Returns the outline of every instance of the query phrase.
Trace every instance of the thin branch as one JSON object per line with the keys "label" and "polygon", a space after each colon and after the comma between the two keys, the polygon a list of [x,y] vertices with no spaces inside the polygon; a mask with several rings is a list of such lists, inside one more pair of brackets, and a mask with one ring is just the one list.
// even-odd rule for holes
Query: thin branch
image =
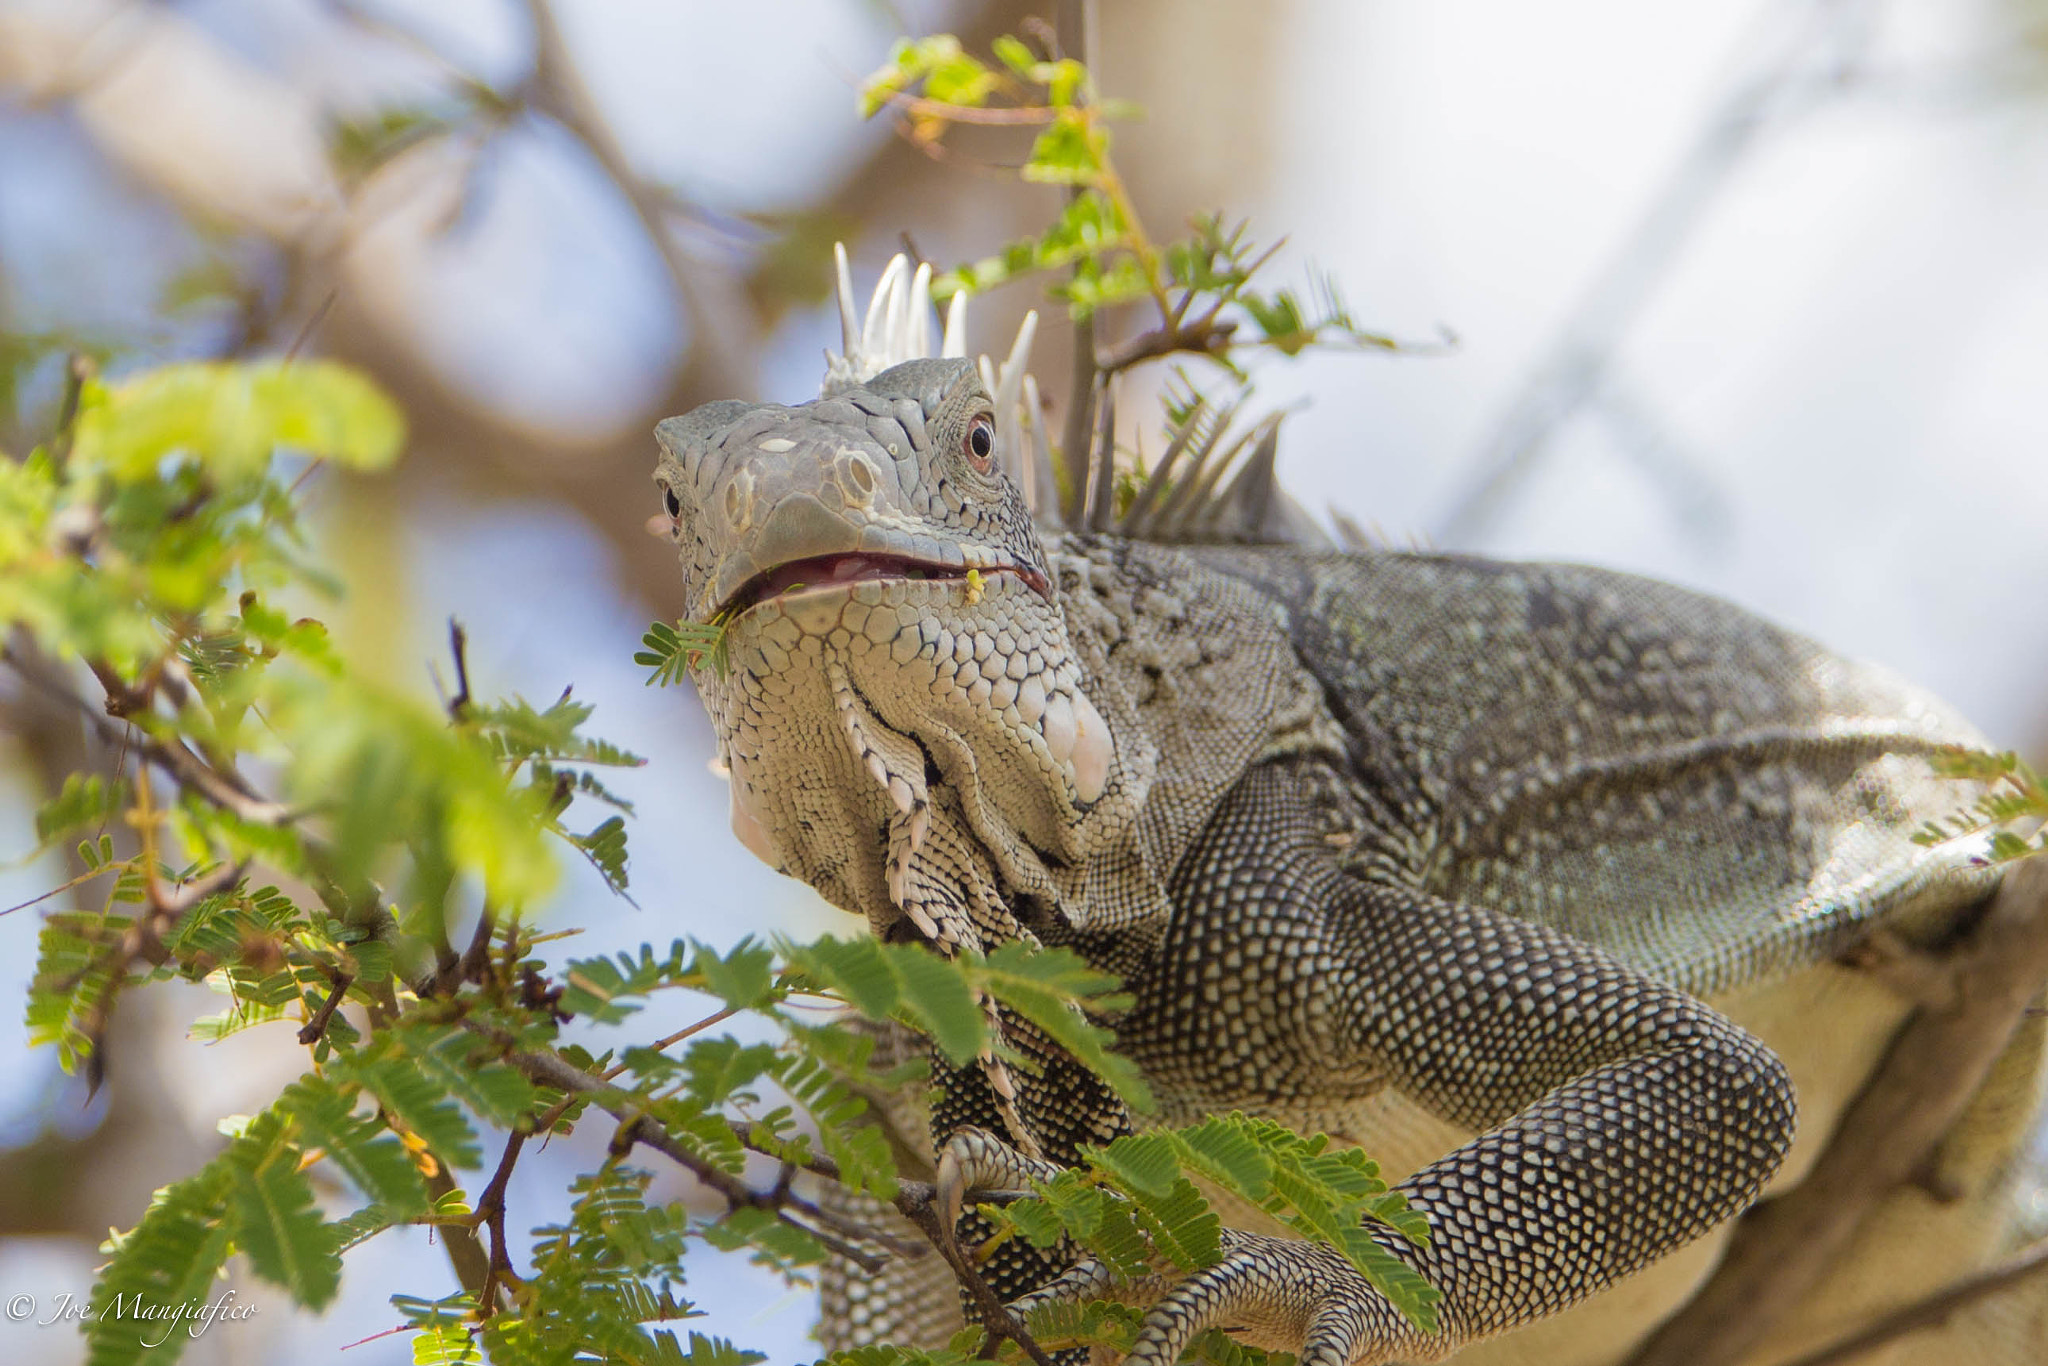
{"label": "thin branch", "polygon": [[474,1208],[475,1219],[488,1230],[490,1237],[488,1267],[482,1295],[478,1298],[479,1314],[486,1319],[497,1311],[497,1291],[502,1283],[519,1281],[510,1261],[505,1231],[505,1198],[510,1177],[528,1136],[525,1132],[514,1130],[508,1137],[495,1173],[479,1196]]}
{"label": "thin branch", "polygon": [[[741,1012],[741,1007],[726,1007],[717,1012],[656,1041],[651,1047],[655,1051],[661,1051]],[[622,1062],[600,1074],[602,1080],[611,1081],[629,1069],[629,1064]]]}
{"label": "thin branch", "polygon": [[117,869],[122,865],[117,861],[102,864],[76,876],[61,885],[35,897],[0,910],[1,916],[34,906]]}
{"label": "thin branch", "polygon": [[[726,1199],[730,1208],[750,1207],[763,1209],[874,1275],[885,1264],[883,1259],[853,1244],[852,1239],[874,1241],[871,1231],[858,1223],[790,1194],[756,1191],[742,1179],[710,1163],[669,1134],[646,1114],[644,1099],[600,1080],[554,1054],[512,1049],[505,1059],[533,1080],[562,1091],[587,1095],[592,1103],[621,1121],[619,1139],[653,1148],[692,1172],[701,1182]],[[503,1035],[474,1024],[470,1028],[502,1042]]]}
{"label": "thin branch", "polygon": [[487,901],[481,909],[469,943],[461,959],[461,970],[464,980],[482,984],[489,976],[489,950],[495,931],[496,917],[492,906]]}
{"label": "thin branch", "polygon": [[[29,666],[10,647],[0,648],[0,661],[12,666],[22,678],[53,696],[74,706],[108,745],[124,745],[171,777],[179,786],[249,823],[272,827],[288,825],[294,817],[289,807],[249,794],[215,770],[178,740],[160,741],[132,723],[124,724]],[[115,677],[114,687],[125,693],[125,686]],[[116,693],[109,692],[110,703],[116,700]]]}
{"label": "thin branch", "polygon": [[1104,373],[1115,374],[1147,361],[1173,354],[1190,353],[1214,358],[1227,354],[1239,325],[1236,320],[1218,321],[1217,310],[1212,309],[1192,321],[1176,321],[1172,325],[1151,329],[1099,353],[1094,364]]}
{"label": "thin branch", "polygon": [[285,363],[292,362],[326,317],[339,297],[339,288],[330,288],[297,332],[284,354]]}
{"label": "thin branch", "polygon": [[333,973],[331,990],[319,1008],[298,1033],[297,1040],[301,1045],[312,1045],[320,1040],[354,980],[353,974],[337,970]]}
{"label": "thin branch", "polygon": [[1799,1186],[1753,1210],[1738,1226],[1720,1266],[1708,1284],[1629,1359],[1629,1366],[1728,1366],[1748,1358],[1775,1327],[1796,1318],[1813,1288],[1852,1244],[1864,1221],[1886,1196],[1913,1179],[1965,1109],[2048,975],[2048,856],[2013,863],[1979,923],[1951,954],[1956,991],[1951,1006],[1920,1008],[1907,1022],[1841,1122],[1828,1148]]}
{"label": "thin branch", "polygon": [[447,710],[452,720],[459,722],[464,720],[473,699],[469,677],[466,653],[467,640],[466,633],[457,619],[451,616],[449,620],[450,645],[457,682],[457,693],[447,702]]}
{"label": "thin branch", "polygon": [[1955,1313],[1973,1303],[2048,1270],[2048,1241],[2042,1241],[1995,1267],[1891,1313],[1870,1326],[1819,1351],[1792,1362],[1787,1366],[1841,1366],[1914,1331],[1943,1324]]}
{"label": "thin branch", "polygon": [[997,126],[1040,125],[1052,122],[1058,111],[1046,106],[1002,107],[966,106],[900,92],[886,92],[882,97],[887,104],[914,116],[934,117],[952,123]]}

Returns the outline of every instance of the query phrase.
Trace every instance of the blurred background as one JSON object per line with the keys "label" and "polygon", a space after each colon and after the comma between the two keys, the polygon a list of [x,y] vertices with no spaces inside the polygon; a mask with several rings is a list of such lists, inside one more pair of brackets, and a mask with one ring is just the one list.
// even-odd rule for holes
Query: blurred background
{"label": "blurred background", "polygon": [[[1602,0],[1290,0],[1286,3],[1102,0],[1090,52],[1103,89],[1147,110],[1118,134],[1117,157],[1156,236],[1211,208],[1291,239],[1274,281],[1327,270],[1364,328],[1456,346],[1411,356],[1320,355],[1258,371],[1259,402],[1296,409],[1282,434],[1282,478],[1310,509],[1338,508],[1391,543],[1597,562],[1705,587],[1934,686],[2007,748],[2048,750],[2048,8],[2038,0],[1701,0],[1681,8]],[[854,928],[730,838],[706,720],[689,690],[648,690],[630,657],[648,621],[678,611],[672,550],[649,535],[653,421],[714,397],[808,399],[838,334],[825,294],[831,241],[847,241],[863,288],[905,239],[941,265],[983,255],[1050,218],[1058,192],[1005,178],[1024,145],[986,137],[934,159],[855,112],[855,88],[899,35],[954,30],[976,49],[1060,5],[822,0],[0,0],[0,450],[25,451],[52,422],[68,352],[86,350],[113,373],[169,359],[309,350],[361,364],[405,404],[413,441],[395,476],[360,481],[325,472],[308,494],[322,548],[350,582],[330,617],[356,655],[427,691],[451,614],[468,627],[476,687],[546,701],[570,683],[598,708],[593,730],[651,758],[617,785],[635,800],[631,908],[579,872],[554,915],[587,929],[579,954],[671,939]],[[260,1105],[304,1060],[282,1024],[202,1047],[185,1030],[221,1005],[201,988],[126,998],[98,1098],[26,1044],[17,1008],[0,1013],[0,1295],[85,1296],[107,1227],[133,1225],[153,1189],[203,1161],[220,1115]],[[426,1236],[388,1233],[353,1252],[341,1302],[316,1319],[242,1283],[259,1314],[209,1331],[186,1360],[409,1362],[389,1293],[446,1294],[455,1280]],[[63,883],[60,861],[24,862],[35,802],[83,757],[76,723],[0,688],[0,906]],[[808,1360],[809,1295],[707,1252],[686,1292],[708,1312],[694,1327],[789,1360]],[[514,1226],[560,1217],[566,1173],[597,1161],[594,1132],[522,1161],[510,1196]],[[0,986],[19,1001],[41,908],[0,914]],[[69,1331],[0,1321],[0,1347],[16,1365],[76,1359]],[[1000,351],[1033,295],[1019,284],[977,305],[977,346]],[[1063,397],[1068,328],[1047,308],[1034,367],[1055,403]],[[685,1000],[649,1016],[649,1037],[701,1012]]]}

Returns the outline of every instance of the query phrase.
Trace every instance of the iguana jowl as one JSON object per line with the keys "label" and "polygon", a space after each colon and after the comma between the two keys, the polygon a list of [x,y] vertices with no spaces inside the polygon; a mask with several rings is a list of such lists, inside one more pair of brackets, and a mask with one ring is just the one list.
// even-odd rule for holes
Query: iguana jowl
{"label": "iguana jowl", "polygon": [[[1124,1289],[1156,1301],[1132,1361],[1170,1363],[1200,1329],[1218,1324],[1321,1364],[1438,1357],[1571,1306],[1719,1226],[1757,1197],[1794,1143],[1795,1084],[1774,1049],[1708,1005],[1814,971],[1879,918],[1905,936],[1936,936],[1990,886],[1959,851],[1917,848],[1909,830],[1956,803],[1922,761],[1932,747],[1979,738],[1933,698],[1710,598],[1618,573],[1444,556],[1152,543],[1110,535],[1041,535],[1015,479],[1015,426],[967,360],[919,360],[796,407],[717,402],[661,424],[659,481],[695,620],[726,620],[728,669],[696,676],[731,773],[734,829],[751,850],[891,937],[985,950],[1013,938],[1069,946],[1124,977],[1138,1004],[1115,1027],[1175,1122],[1234,1107],[1354,1138],[1379,1156],[1413,1130],[1449,1134],[1400,1186],[1434,1229],[1426,1250],[1395,1244],[1443,1293],[1439,1334],[1419,1336],[1333,1251],[1254,1232],[1232,1232],[1225,1262],[1182,1281]],[[1063,1164],[1131,1123],[1111,1094],[1016,1020],[1004,1020],[1012,1042],[1049,1063],[1033,1076],[994,1064],[955,1078],[933,1128],[957,1184]],[[994,1268],[1009,1293],[1101,1293],[1099,1268],[1055,1272],[1024,1257]]]}

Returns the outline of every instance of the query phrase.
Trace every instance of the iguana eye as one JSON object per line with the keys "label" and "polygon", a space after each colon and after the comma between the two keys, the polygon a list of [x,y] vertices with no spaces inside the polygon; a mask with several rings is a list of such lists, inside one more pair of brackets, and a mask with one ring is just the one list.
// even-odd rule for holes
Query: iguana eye
{"label": "iguana eye", "polygon": [[977,416],[970,425],[963,439],[963,448],[972,467],[979,473],[986,474],[991,471],[995,435],[993,421],[988,415]]}
{"label": "iguana eye", "polygon": [[663,491],[665,505],[668,515],[672,518],[679,518],[681,510],[679,498],[672,489],[664,486]]}

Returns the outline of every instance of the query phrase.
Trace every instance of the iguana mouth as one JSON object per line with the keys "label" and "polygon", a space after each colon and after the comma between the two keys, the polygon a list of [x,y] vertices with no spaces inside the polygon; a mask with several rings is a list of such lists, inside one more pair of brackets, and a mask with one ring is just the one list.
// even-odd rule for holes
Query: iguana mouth
{"label": "iguana mouth", "polygon": [[[723,620],[735,617],[762,601],[803,588],[813,588],[875,580],[949,580],[967,584],[971,567],[930,561],[902,555],[861,552],[841,552],[803,558],[770,568],[746,581],[719,609],[717,616]],[[1024,566],[1003,564],[979,567],[979,573],[985,577],[1001,574],[1012,574],[1045,598],[1050,594],[1044,575]]]}

